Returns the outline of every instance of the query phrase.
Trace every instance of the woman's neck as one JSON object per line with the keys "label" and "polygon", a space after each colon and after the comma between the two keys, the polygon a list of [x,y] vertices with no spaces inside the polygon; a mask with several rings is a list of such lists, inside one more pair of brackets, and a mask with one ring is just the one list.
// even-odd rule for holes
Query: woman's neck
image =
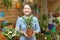
{"label": "woman's neck", "polygon": [[29,18],[31,16],[26,16],[25,14],[26,18]]}
{"label": "woman's neck", "polygon": [[27,18],[31,16],[32,15],[25,15]]}

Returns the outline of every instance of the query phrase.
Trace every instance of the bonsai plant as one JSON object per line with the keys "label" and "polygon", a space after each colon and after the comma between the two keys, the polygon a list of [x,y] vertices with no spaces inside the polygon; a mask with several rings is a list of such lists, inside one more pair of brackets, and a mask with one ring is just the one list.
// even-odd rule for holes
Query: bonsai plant
{"label": "bonsai plant", "polygon": [[12,7],[12,0],[2,0],[2,4],[5,6],[3,7],[10,8]]}

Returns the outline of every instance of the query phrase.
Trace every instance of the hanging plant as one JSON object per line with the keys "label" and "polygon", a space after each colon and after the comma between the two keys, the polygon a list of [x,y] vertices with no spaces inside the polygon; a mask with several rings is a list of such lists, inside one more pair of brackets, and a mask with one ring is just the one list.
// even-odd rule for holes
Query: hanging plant
{"label": "hanging plant", "polygon": [[38,0],[33,0],[35,5],[39,4],[38,3]]}
{"label": "hanging plant", "polygon": [[58,6],[55,11],[58,12],[60,11],[60,6]]}
{"label": "hanging plant", "polygon": [[16,8],[19,9],[21,8],[24,1],[25,0],[18,0],[18,2],[16,4]]}
{"label": "hanging plant", "polygon": [[2,4],[5,6],[3,7],[10,8],[12,7],[12,0],[2,0]]}

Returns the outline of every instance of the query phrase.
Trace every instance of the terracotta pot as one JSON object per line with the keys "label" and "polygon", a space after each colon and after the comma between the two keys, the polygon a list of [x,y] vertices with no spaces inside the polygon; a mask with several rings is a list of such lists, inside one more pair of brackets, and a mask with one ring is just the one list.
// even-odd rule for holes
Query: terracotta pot
{"label": "terracotta pot", "polygon": [[19,38],[21,37],[17,36],[16,35],[15,40],[19,40]]}
{"label": "terracotta pot", "polygon": [[59,17],[59,13],[54,13],[53,16],[55,17]]}
{"label": "terracotta pot", "polygon": [[60,23],[58,26],[57,24],[56,30],[59,31],[60,29]]}
{"label": "terracotta pot", "polygon": [[1,0],[0,0],[1,3],[3,1]]}
{"label": "terracotta pot", "polygon": [[0,40],[7,40],[7,39],[2,33],[2,31],[0,31]]}
{"label": "terracotta pot", "polygon": [[16,3],[16,7],[17,9],[21,8],[21,4],[20,3]]}
{"label": "terracotta pot", "polygon": [[26,33],[30,38],[33,34],[33,30],[32,29],[28,29],[26,32]]}
{"label": "terracotta pot", "polygon": [[59,31],[60,29],[60,27],[56,27],[56,30]]}

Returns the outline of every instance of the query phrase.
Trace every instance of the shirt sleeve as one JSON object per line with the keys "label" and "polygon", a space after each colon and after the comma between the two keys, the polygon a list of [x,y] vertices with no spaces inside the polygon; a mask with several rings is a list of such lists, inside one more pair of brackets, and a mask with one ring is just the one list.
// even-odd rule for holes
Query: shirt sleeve
{"label": "shirt sleeve", "polygon": [[19,30],[17,29],[20,29],[20,25],[21,19],[19,18],[16,23],[16,26],[15,28],[18,32]]}
{"label": "shirt sleeve", "polygon": [[40,28],[39,23],[37,17],[34,18],[35,22],[35,28],[37,33],[39,33],[41,31]]}

